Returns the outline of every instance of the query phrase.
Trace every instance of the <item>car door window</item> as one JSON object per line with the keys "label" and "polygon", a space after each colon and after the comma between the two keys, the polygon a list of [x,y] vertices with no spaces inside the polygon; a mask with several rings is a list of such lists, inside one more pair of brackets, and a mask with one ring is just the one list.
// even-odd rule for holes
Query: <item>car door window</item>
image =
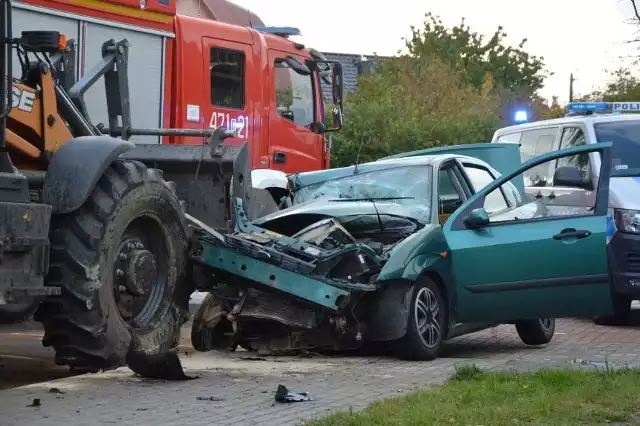
{"label": "car door window", "polygon": [[275,87],[276,109],[279,115],[284,119],[292,122],[300,127],[309,128],[314,121],[314,97],[313,74],[309,75],[304,75],[300,74],[287,65],[284,59],[276,59],[274,64],[275,72]]}
{"label": "car door window", "polygon": [[[504,213],[500,212],[490,216],[490,222],[506,222],[528,220],[537,220],[547,217],[563,215],[592,215],[593,213],[596,201],[596,190],[587,197],[583,197],[583,202],[584,206],[579,209],[555,209],[553,205],[545,205],[542,197],[532,198],[526,200],[520,203],[514,208],[508,209]],[[507,191],[507,185],[515,182],[518,177],[514,177],[510,182],[505,184],[488,194],[485,199],[485,209],[489,213],[493,206],[491,199],[492,194],[497,193],[501,190]],[[550,164],[554,164],[557,160],[552,160],[542,163],[537,167],[549,167]],[[566,156],[559,159],[563,161],[569,161],[571,156]]]}
{"label": "car door window", "polygon": [[443,224],[454,211],[463,204],[463,199],[457,185],[457,180],[451,168],[445,168],[438,171],[438,211],[440,224]]}
{"label": "car door window", "polygon": [[511,143],[520,143],[521,138],[523,133],[519,132],[515,132],[517,133],[512,133],[501,135],[496,139],[496,142]]}
{"label": "car door window", "polygon": [[[554,141],[558,131],[558,126],[548,128],[527,130],[523,132],[520,142],[521,146],[520,150],[522,163],[535,157],[552,151]],[[541,165],[525,171],[524,178],[525,186],[530,187],[544,187],[550,184],[551,179],[549,166],[551,164]]]}
{"label": "car door window", "polygon": [[[465,165],[464,169],[472,185],[475,192],[479,191],[493,181],[495,179],[486,168],[474,165]],[[486,196],[485,210],[490,214],[507,209],[509,206],[501,189],[500,191],[494,191]]]}
{"label": "car door window", "polygon": [[[588,153],[581,153],[576,155],[560,159],[557,160],[554,170],[560,167],[569,166],[576,168],[584,178],[590,177],[590,159]],[[561,140],[559,149],[561,149],[578,146],[582,146],[586,144],[586,138],[583,130],[579,127],[565,127],[562,132]]]}

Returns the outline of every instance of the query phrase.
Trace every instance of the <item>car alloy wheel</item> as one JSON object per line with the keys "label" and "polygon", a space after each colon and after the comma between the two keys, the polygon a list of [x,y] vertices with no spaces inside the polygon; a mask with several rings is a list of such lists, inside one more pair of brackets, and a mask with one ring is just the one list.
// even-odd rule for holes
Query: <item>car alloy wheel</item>
{"label": "car alloy wheel", "polygon": [[438,300],[432,290],[426,286],[419,289],[414,302],[414,319],[420,339],[426,348],[432,349],[437,347],[441,339],[441,323],[440,306]]}
{"label": "car alloy wheel", "polygon": [[550,330],[553,325],[553,319],[551,318],[543,318],[539,319],[541,327],[545,330]]}

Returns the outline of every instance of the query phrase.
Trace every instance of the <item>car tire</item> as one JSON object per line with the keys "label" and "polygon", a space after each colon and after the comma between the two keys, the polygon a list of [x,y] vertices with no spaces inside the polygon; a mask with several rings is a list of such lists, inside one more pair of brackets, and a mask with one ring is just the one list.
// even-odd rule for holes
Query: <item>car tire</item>
{"label": "car tire", "polygon": [[[165,353],[179,341],[180,328],[186,317],[191,286],[187,279],[188,227],[173,184],[165,181],[160,170],[149,168],[136,161],[116,161],[105,171],[87,201],[77,211],[55,217],[52,222],[51,243],[51,263],[47,285],[62,288],[61,295],[46,298],[35,315],[36,320],[42,322],[45,333],[42,345],[56,349],[56,364],[67,365],[77,371],[110,370],[126,364],[128,359]],[[132,281],[134,276],[149,285],[135,297]],[[138,374],[136,365],[129,366]]]}
{"label": "car tire", "polygon": [[629,324],[631,308],[632,298],[615,293],[612,295],[613,309],[613,315],[602,317],[598,317],[594,319],[594,323],[598,325],[611,326],[621,326]]}
{"label": "car tire", "polygon": [[540,318],[540,319],[520,321],[515,323],[516,330],[520,338],[525,345],[535,346],[547,344],[552,340],[555,330],[555,318]]}
{"label": "car tire", "polygon": [[406,360],[432,360],[438,357],[447,333],[447,321],[448,317],[447,306],[438,286],[433,280],[424,277],[413,288],[413,292],[409,309],[407,331],[404,337],[396,342],[394,346],[394,351],[397,357]]}

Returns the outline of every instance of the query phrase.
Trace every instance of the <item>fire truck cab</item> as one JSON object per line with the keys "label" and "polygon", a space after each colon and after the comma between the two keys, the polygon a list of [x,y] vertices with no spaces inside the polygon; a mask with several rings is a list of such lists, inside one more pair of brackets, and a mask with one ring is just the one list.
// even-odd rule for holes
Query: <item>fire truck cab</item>
{"label": "fire truck cab", "polygon": [[[339,130],[342,124],[342,66],[327,60],[318,52],[287,38],[299,33],[293,28],[242,27],[213,20],[181,15],[176,12],[176,0],[13,0],[13,33],[19,35],[21,31],[43,29],[59,31],[75,41],[74,61],[76,80],[82,78],[89,67],[100,60],[102,43],[109,39],[129,41],[128,69],[132,126],[139,128],[173,128],[198,129],[224,127],[236,130],[237,137],[224,141],[232,144],[249,143],[254,186],[269,189],[286,187],[286,174],[328,168],[330,164],[330,148],[326,139],[327,132]],[[107,107],[102,86],[99,82],[84,95],[90,119],[94,124],[107,123]],[[203,144],[204,138],[135,136],[130,139],[136,143],[159,144]],[[325,107],[322,96],[321,81],[333,85],[332,128],[325,126]],[[20,73],[19,61],[13,60],[14,76]]]}

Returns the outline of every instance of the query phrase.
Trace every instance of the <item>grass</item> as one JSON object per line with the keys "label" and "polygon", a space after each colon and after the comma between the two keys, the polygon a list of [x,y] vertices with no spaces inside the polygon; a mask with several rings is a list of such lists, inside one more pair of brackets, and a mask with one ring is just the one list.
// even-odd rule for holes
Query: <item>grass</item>
{"label": "grass", "polygon": [[376,402],[361,412],[337,413],[326,418],[306,423],[305,426],[362,426],[385,425],[393,426],[426,425],[482,425],[487,426],[532,424],[555,425],[582,425],[603,424],[628,421],[632,424],[640,424],[640,370],[603,368],[593,371],[567,370],[544,370],[532,373],[486,373],[474,366],[456,368],[455,374],[442,386],[415,392],[402,397]]}

